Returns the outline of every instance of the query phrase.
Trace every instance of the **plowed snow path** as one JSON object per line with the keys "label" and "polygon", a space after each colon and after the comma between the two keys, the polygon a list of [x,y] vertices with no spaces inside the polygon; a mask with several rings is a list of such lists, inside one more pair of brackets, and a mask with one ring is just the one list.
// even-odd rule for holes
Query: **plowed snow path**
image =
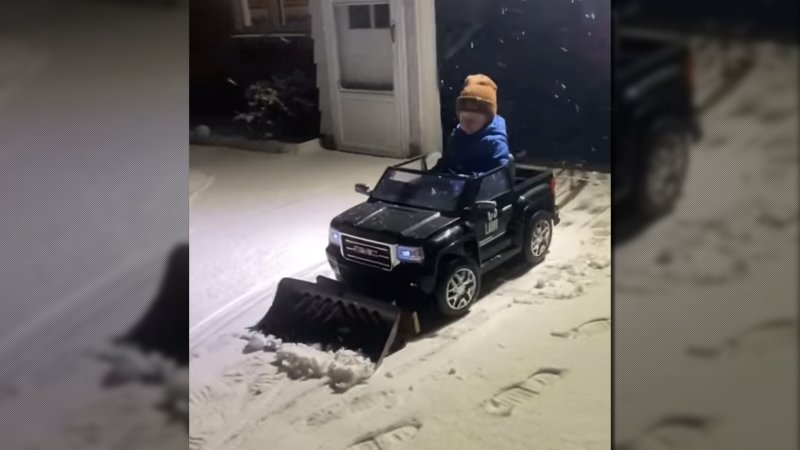
{"label": "plowed snow path", "polygon": [[338,213],[362,199],[353,189],[356,182],[374,183],[393,160],[322,151],[308,155],[289,155],[267,154],[207,147],[192,147],[190,157],[190,178],[193,182],[190,234],[191,247],[189,324],[192,336],[230,309],[242,308],[240,304],[274,286],[280,278],[298,273],[325,261],[324,250],[327,244],[329,221]]}

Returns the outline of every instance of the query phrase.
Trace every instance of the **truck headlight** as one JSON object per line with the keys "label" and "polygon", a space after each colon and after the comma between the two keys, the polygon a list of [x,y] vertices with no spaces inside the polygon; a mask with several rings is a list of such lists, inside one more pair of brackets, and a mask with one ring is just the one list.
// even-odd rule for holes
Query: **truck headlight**
{"label": "truck headlight", "polygon": [[424,253],[422,247],[397,246],[397,257],[399,261],[403,262],[420,263],[424,261]]}
{"label": "truck headlight", "polygon": [[329,233],[329,239],[330,243],[337,246],[341,246],[341,233],[337,230],[333,228],[330,228]]}

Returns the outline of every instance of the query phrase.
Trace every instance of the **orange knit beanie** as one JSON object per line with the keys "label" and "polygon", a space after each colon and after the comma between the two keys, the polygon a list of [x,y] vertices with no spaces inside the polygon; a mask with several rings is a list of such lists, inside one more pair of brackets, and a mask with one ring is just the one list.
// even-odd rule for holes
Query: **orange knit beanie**
{"label": "orange knit beanie", "polygon": [[457,113],[463,111],[467,111],[483,113],[494,116],[497,112],[497,85],[488,76],[481,74],[470,75],[466,78],[463,90],[457,100]]}

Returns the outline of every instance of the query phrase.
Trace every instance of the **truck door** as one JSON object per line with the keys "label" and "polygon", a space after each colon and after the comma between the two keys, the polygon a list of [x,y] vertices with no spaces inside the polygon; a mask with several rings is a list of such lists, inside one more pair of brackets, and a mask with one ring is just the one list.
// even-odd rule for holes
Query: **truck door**
{"label": "truck door", "polygon": [[510,243],[504,238],[513,215],[513,194],[511,187],[510,172],[504,169],[500,169],[485,176],[482,180],[476,199],[478,201],[495,201],[498,208],[486,218],[485,222],[480,225],[481,229],[477,230],[481,249],[481,261],[490,258],[506,248]]}

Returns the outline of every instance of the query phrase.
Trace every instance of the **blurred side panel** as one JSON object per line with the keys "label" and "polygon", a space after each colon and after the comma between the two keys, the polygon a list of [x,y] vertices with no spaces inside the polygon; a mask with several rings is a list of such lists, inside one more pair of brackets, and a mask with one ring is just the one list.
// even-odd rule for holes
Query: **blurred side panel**
{"label": "blurred side panel", "polygon": [[798,104],[797,2],[667,2],[621,1],[616,3],[614,179],[629,179],[626,191],[615,185],[614,236],[615,446],[620,449],[671,448],[798,449],[798,203]]}
{"label": "blurred side panel", "polygon": [[183,1],[66,1],[36,0],[6,4],[0,16],[0,265],[0,430],[5,448],[187,448],[185,420],[188,286],[188,3]]}

